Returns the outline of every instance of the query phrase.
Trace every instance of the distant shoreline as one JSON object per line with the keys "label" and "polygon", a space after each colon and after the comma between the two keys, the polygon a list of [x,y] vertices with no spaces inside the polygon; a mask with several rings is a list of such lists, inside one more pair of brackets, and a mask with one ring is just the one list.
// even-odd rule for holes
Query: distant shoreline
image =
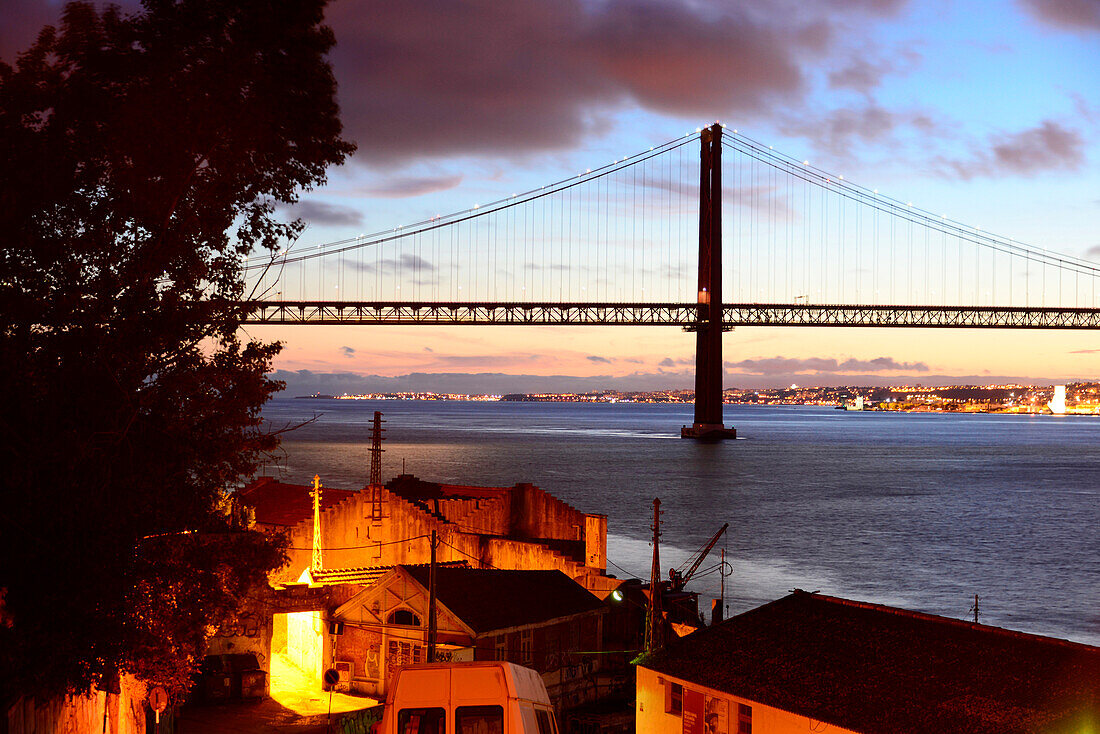
{"label": "distant shoreline", "polygon": [[[995,386],[903,386],[888,388],[844,387],[793,387],[780,390],[726,390],[724,405],[794,406],[832,408],[849,412],[938,413],[1011,415],[1071,415],[1100,416],[1100,383],[1075,383],[1071,386],[1073,399],[1067,403],[1065,412],[1053,413],[1048,407],[1052,388],[1017,385]],[[293,399],[364,401],[592,403],[613,404],[619,403],[693,405],[694,394],[690,391],[627,393],[612,391],[598,391],[585,393],[552,393],[472,394],[420,392],[376,393],[353,395],[332,395],[319,393],[296,396]]]}

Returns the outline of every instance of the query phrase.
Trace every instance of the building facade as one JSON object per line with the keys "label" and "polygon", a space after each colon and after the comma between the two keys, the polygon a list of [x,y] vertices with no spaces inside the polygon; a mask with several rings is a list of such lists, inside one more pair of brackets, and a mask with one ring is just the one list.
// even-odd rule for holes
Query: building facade
{"label": "building facade", "polygon": [[790,595],[675,641],[642,661],[637,670],[636,697],[637,731],[649,734],[783,734],[806,731],[911,734],[1010,734],[1094,731],[1100,722],[1100,648],[917,612],[798,591]]}
{"label": "building facade", "polygon": [[[436,568],[436,661],[503,660],[533,668],[541,674],[551,699],[560,710],[595,700],[599,693],[597,677],[601,669],[603,625],[608,606],[559,571],[482,569],[447,566]],[[405,665],[427,661],[428,643],[429,567],[397,565],[373,584],[360,590],[332,612],[330,619],[343,625],[340,635],[326,635],[326,657],[338,671],[346,671],[350,691],[382,699],[396,670]]]}

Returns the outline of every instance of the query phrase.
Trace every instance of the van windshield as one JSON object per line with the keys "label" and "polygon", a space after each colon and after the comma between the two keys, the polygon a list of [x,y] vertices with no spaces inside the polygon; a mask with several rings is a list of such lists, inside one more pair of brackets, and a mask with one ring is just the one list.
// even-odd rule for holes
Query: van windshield
{"label": "van windshield", "polygon": [[503,734],[503,707],[498,705],[489,706],[461,706],[456,708],[456,734]]}
{"label": "van windshield", "polygon": [[401,709],[398,714],[398,724],[397,728],[398,734],[445,734],[445,710],[439,706],[430,708],[409,708]]}

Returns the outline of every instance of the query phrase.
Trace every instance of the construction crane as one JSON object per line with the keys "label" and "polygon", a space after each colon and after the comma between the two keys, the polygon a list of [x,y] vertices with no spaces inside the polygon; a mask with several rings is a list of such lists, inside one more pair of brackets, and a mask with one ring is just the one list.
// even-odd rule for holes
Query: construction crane
{"label": "construction crane", "polygon": [[707,556],[724,533],[727,530],[729,523],[725,523],[710,539],[706,545],[701,549],[698,556],[686,572],[682,573],[674,569],[670,569],[669,573],[670,579],[670,590],[674,592],[680,592],[697,571],[702,562]]}

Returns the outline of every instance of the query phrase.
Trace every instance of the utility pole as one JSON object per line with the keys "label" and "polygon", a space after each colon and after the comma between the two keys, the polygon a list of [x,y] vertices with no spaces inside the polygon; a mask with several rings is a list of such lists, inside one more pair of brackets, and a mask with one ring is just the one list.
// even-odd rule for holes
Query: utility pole
{"label": "utility pole", "polygon": [[975,624],[979,623],[980,612],[979,603],[979,596],[975,593],[974,599],[974,603],[972,607],[969,611],[972,611],[974,615],[974,622]]}
{"label": "utility pole", "polygon": [[313,502],[313,540],[311,566],[311,571],[315,573],[319,572],[323,567],[321,536],[320,505],[321,505],[321,484],[319,475],[315,475],[313,482],[313,490],[311,494]]}
{"label": "utility pole", "polygon": [[725,585],[726,571],[725,546],[721,550],[720,577],[720,595],[716,607],[712,609],[711,625],[713,625],[723,621],[724,617],[725,601]]}
{"label": "utility pole", "polygon": [[659,556],[660,519],[660,499],[656,497],[653,501],[654,514],[653,524],[651,528],[653,532],[653,551],[652,558],[650,592],[647,613],[645,644],[645,652],[649,653],[661,647],[659,616],[661,612],[661,578]]}
{"label": "utility pole", "polygon": [[432,663],[436,662],[436,648],[437,628],[436,605],[437,531],[433,529],[431,533],[431,549],[429,577],[428,632],[427,662]]}
{"label": "utility pole", "polygon": [[381,411],[375,411],[373,420],[371,454],[370,478],[368,485],[371,501],[371,519],[379,522],[382,518],[382,449],[381,444],[384,439],[382,435],[385,430],[380,426],[383,422]]}

